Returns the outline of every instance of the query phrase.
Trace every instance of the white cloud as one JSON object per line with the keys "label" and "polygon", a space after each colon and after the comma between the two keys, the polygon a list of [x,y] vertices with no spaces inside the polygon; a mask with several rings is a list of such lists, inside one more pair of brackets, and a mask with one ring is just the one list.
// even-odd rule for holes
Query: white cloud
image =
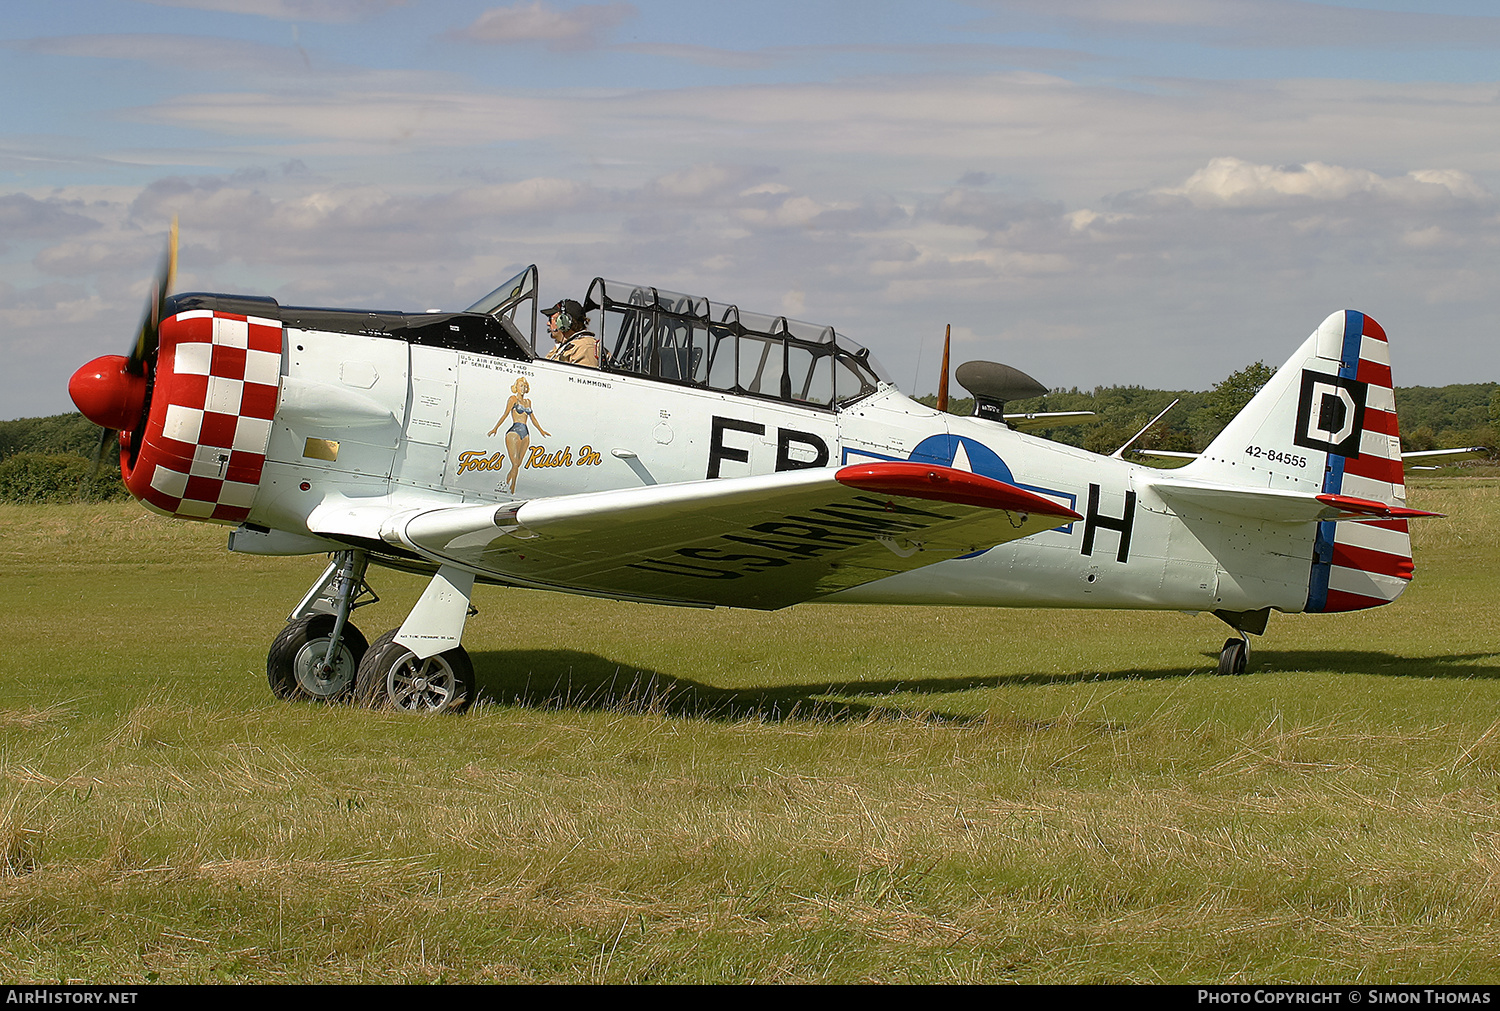
{"label": "white cloud", "polygon": [[495,8],[484,12],[468,27],[454,35],[472,42],[506,45],[545,43],[555,51],[590,49],[599,44],[599,38],[624,21],[637,15],[637,9],[628,3],[586,4],[563,10],[554,9],[540,0]]}
{"label": "white cloud", "polygon": [[758,69],[790,64],[810,65],[848,57],[880,56],[894,62],[926,64],[947,73],[960,64],[969,67],[1020,67],[1053,70],[1101,62],[1099,56],[1084,51],[1030,46],[1011,46],[947,42],[935,44],[830,44],[776,45],[753,50],[731,49],[703,45],[655,42],[614,43],[610,51],[666,58],[711,68]]}
{"label": "white cloud", "polygon": [[48,274],[78,277],[93,276],[102,271],[119,270],[139,270],[144,266],[141,250],[134,243],[102,241],[69,241],[56,244],[40,252],[35,261],[36,268]]}
{"label": "white cloud", "polygon": [[[1139,194],[1125,209],[1020,199],[984,177],[905,207],[868,184],[815,187],[793,177],[748,185],[756,171],[714,162],[606,188],[562,175],[404,187],[338,183],[307,174],[261,173],[162,179],[137,191],[99,188],[0,196],[27,215],[53,205],[81,218],[88,232],[41,211],[31,273],[11,271],[0,304],[9,324],[8,346],[24,349],[26,377],[0,386],[11,412],[46,413],[66,409],[60,394],[71,367],[118,344],[138,317],[143,288],[171,213],[183,217],[183,287],[270,294],[285,303],[417,308],[465,305],[528,261],[540,263],[546,297],[577,296],[597,274],[835,325],[873,348],[903,387],[913,386],[917,339],[952,321],[970,357],[1007,360],[1051,384],[1126,382],[1203,387],[1256,357],[1277,361],[1316,321],[1343,304],[1371,311],[1396,337],[1429,324],[1453,336],[1477,332],[1457,322],[1487,306],[1490,279],[1468,265],[1494,257],[1493,213],[1453,194],[1484,195],[1466,174],[1433,169],[1386,175],[1351,165],[1313,176],[1324,181],[1289,194],[1291,172],[1250,164],[1263,202],[1254,207]],[[929,346],[918,388],[930,388],[936,359]],[[1408,200],[1410,187],[1443,193],[1443,200]],[[1452,380],[1402,371],[1397,381]]]}
{"label": "white cloud", "polygon": [[41,54],[100,59],[127,60],[196,71],[251,71],[266,74],[304,73],[306,69],[305,57],[293,48],[215,37],[166,34],[109,34],[46,37],[5,43],[10,47]]}
{"label": "white cloud", "polygon": [[393,7],[404,6],[407,0],[143,0],[154,5],[219,12],[252,15],[279,20],[334,23],[360,21],[373,17]]}
{"label": "white cloud", "polygon": [[1060,26],[1088,35],[1141,36],[1149,33],[1154,40],[1184,38],[1225,47],[1301,48],[1306,47],[1410,49],[1485,49],[1500,46],[1500,17],[1375,9],[1300,0],[1070,0],[1064,5],[1051,0],[970,0],[1000,13],[968,27],[988,31],[1016,31],[1041,25]]}
{"label": "white cloud", "polygon": [[907,212],[890,199],[872,196],[860,201],[838,201],[822,202],[803,194],[781,197],[771,194],[753,194],[737,212],[737,219],[753,229],[780,229],[791,228],[835,230],[841,232],[877,229],[904,218]]}
{"label": "white cloud", "polygon": [[141,120],[206,130],[232,138],[238,151],[253,150],[275,158],[375,157],[507,144],[507,157],[532,157],[534,166],[642,177],[680,173],[710,152],[715,164],[799,165],[856,179],[867,188],[930,190],[931,180],[953,178],[956,167],[1023,181],[1030,191],[1012,195],[1083,203],[1139,185],[1172,186],[1227,150],[1252,164],[1388,164],[1399,156],[1389,139],[1401,137],[1401,150],[1421,151],[1424,164],[1500,172],[1491,142],[1494,86],[1310,80],[1266,83],[1166,81],[1147,91],[1075,83],[1039,74],[992,74],[980,76],[890,77],[826,83],[599,91],[497,92],[374,87],[300,92],[273,90],[183,95],[128,114]]}
{"label": "white cloud", "polygon": [[[700,163],[681,170],[660,175],[650,184],[662,195],[669,198],[692,199],[723,193],[741,186],[749,179],[764,172],[753,167],[716,163]],[[771,192],[764,188],[775,184],[762,184],[757,187],[740,190],[740,196],[753,192]]]}
{"label": "white cloud", "polygon": [[1456,170],[1416,170],[1399,177],[1385,178],[1372,171],[1325,164],[1317,161],[1282,167],[1250,163],[1234,157],[1216,157],[1177,187],[1165,187],[1153,191],[1159,195],[1184,197],[1197,207],[1261,207],[1285,204],[1289,200],[1318,201],[1340,201],[1358,194],[1411,203],[1437,200],[1484,201],[1491,196],[1468,173]]}
{"label": "white cloud", "polygon": [[[1440,330],[1444,348],[1491,333],[1492,281],[1477,267],[1495,259],[1493,85],[1309,81],[1249,82],[1155,81],[1143,86],[1083,85],[1040,74],[892,75],[811,83],[646,88],[479,88],[433,74],[414,87],[300,80],[180,95],[129,114],[152,125],[130,135],[191,143],[160,125],[215,132],[222,140],[192,152],[200,165],[263,166],[263,171],[204,175],[186,167],[145,187],[0,190],[0,234],[6,243],[6,338],[56,358],[49,375],[94,354],[99,334],[128,334],[171,213],[182,216],[184,287],[271,294],[287,303],[419,308],[463,306],[529,261],[542,265],[545,295],[578,297],[596,273],[837,325],[868,344],[910,386],[914,335],[954,325],[1009,341],[1003,350],[972,341],[972,357],[1003,355],[1047,382],[1205,385],[1258,356],[1273,361],[1333,307],[1366,307],[1391,330]],[[65,409],[61,388],[21,375],[0,378],[0,405],[40,413]],[[60,158],[88,145],[9,138],[11,150]],[[286,52],[249,48],[245,66],[286,59]],[[120,54],[118,44],[71,41],[78,53]],[[287,175],[274,167],[300,155],[311,170]],[[1453,355],[1429,353],[1434,382]],[[1493,348],[1459,360],[1500,365]],[[172,42],[156,40],[151,59],[165,59]],[[112,167],[111,181],[147,175]]]}
{"label": "white cloud", "polygon": [[1219,157],[1191,176],[1180,186],[1164,188],[1156,191],[1164,195],[1183,196],[1198,206],[1255,206],[1293,196],[1324,200],[1338,200],[1357,192],[1370,192],[1383,182],[1379,176],[1367,170],[1352,170],[1316,162],[1287,167],[1276,167],[1252,164],[1233,157]]}
{"label": "white cloud", "polygon": [[341,153],[370,153],[420,145],[471,146],[560,135],[569,132],[568,119],[574,103],[558,99],[460,93],[368,90],[295,95],[272,93],[228,93],[182,96],[134,113],[139,119],[195,127],[244,138],[272,138],[283,149],[291,139],[315,138],[326,148],[337,141]]}
{"label": "white cloud", "polygon": [[1454,198],[1475,201],[1488,201],[1493,196],[1473,178],[1469,173],[1454,169],[1423,169],[1409,172],[1406,177],[1419,184],[1446,189]]}
{"label": "white cloud", "polygon": [[1067,213],[1063,217],[1072,231],[1079,233],[1087,232],[1091,227],[1097,224],[1102,226],[1118,224],[1127,219],[1128,215],[1111,212],[1099,212],[1091,209],[1083,208],[1076,211]]}
{"label": "white cloud", "polygon": [[592,202],[597,202],[600,195],[591,187],[571,179],[538,177],[511,183],[490,185],[462,191],[454,196],[453,204],[476,213],[495,215],[551,215],[583,209]]}
{"label": "white cloud", "polygon": [[1445,244],[1452,244],[1454,237],[1439,226],[1433,225],[1425,228],[1417,229],[1408,232],[1401,237],[1402,243],[1415,248],[1429,248],[1438,247]]}
{"label": "white cloud", "polygon": [[192,71],[200,81],[229,79],[246,82],[248,87],[273,87],[283,94],[337,80],[344,87],[377,92],[428,87],[445,78],[436,73],[353,65],[331,57],[327,46],[310,52],[297,43],[278,45],[244,39],[171,33],[61,35],[0,42],[0,46],[38,55],[137,62],[168,72]]}
{"label": "white cloud", "polygon": [[98,227],[98,222],[88,216],[86,206],[79,201],[69,201],[47,198],[39,200],[22,192],[0,196],[0,237],[10,240],[22,238],[47,237],[51,238],[90,231]]}
{"label": "white cloud", "polygon": [[766,50],[754,51],[742,51],[699,45],[671,43],[624,43],[612,46],[611,50],[655,57],[662,57],[708,67],[742,69],[760,69],[773,65],[789,55]]}

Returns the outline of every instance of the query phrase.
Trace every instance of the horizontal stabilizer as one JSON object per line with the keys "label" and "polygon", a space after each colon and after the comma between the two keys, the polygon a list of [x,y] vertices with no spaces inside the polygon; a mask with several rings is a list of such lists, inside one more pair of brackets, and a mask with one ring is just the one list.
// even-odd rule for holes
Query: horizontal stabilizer
{"label": "horizontal stabilizer", "polygon": [[1153,479],[1150,486],[1170,503],[1197,509],[1269,522],[1296,523],[1327,521],[1428,518],[1442,515],[1339,494],[1321,494],[1258,488],[1239,488],[1173,479]]}
{"label": "horizontal stabilizer", "polygon": [[1480,446],[1461,448],[1403,452],[1401,456],[1404,465],[1418,469],[1429,469],[1439,466],[1488,457],[1493,451],[1488,447]]}
{"label": "horizontal stabilizer", "polygon": [[[1403,452],[1401,458],[1404,465],[1418,469],[1433,469],[1437,466],[1489,457],[1494,451],[1489,447],[1479,446],[1462,448]],[[1188,452],[1139,449],[1134,451],[1140,455],[1167,459],[1196,460],[1201,454]]]}
{"label": "horizontal stabilizer", "polygon": [[1035,412],[1019,414],[1005,414],[1003,417],[1006,424],[1019,431],[1026,431],[1076,425],[1088,422],[1098,417],[1095,411],[1065,411],[1063,412]]}

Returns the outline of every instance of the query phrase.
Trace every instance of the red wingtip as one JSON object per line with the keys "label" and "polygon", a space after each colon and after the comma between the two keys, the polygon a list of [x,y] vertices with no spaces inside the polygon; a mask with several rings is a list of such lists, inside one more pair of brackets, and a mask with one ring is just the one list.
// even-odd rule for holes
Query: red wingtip
{"label": "red wingtip", "polygon": [[1055,517],[1066,522],[1081,520],[1082,516],[1069,508],[1018,487],[973,473],[942,466],[902,461],[891,461],[847,466],[837,470],[836,479],[845,486],[891,495],[926,499]]}

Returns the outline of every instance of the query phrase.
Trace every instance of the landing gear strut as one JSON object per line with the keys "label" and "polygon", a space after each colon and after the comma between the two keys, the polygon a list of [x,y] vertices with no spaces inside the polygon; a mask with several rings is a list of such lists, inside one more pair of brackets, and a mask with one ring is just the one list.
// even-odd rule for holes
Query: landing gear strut
{"label": "landing gear strut", "polygon": [[365,636],[348,619],[353,609],[378,599],[363,580],[368,561],[363,551],[338,551],[329,565],[289,617],[289,624],[274,640],[267,657],[267,677],[272,692],[281,699],[335,702],[347,699],[354,691],[358,667],[368,648]]}

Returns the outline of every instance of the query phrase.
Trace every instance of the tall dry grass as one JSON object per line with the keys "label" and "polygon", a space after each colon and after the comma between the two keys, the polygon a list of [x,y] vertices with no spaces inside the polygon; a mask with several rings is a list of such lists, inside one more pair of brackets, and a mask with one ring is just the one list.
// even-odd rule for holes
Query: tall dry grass
{"label": "tall dry grass", "polygon": [[[221,531],[159,521],[130,506],[0,509],[8,693],[0,712],[0,973],[16,981],[1313,981],[1493,981],[1500,947],[1500,643],[1492,612],[1500,481],[1419,485],[1413,502],[1451,515],[1417,530],[1419,580],[1396,606],[1349,616],[1277,616],[1243,679],[1209,675],[1223,631],[1212,618],[1175,615],[808,607],[777,613],[681,611],[519,592],[485,591],[468,638],[486,698],[467,717],[431,720],[274,701],[264,685],[264,649],[320,562],[226,556]],[[421,582],[382,573],[382,604],[359,614],[368,633],[397,623]]]}

